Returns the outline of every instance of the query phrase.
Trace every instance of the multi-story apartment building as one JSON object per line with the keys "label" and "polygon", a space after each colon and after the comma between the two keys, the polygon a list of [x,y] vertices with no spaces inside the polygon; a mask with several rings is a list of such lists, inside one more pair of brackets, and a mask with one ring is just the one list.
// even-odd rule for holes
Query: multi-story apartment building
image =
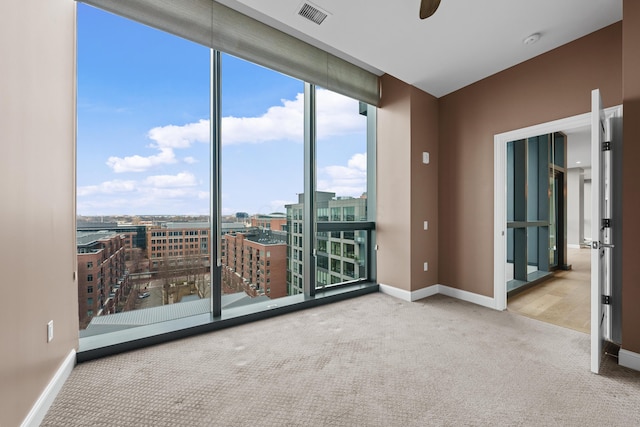
{"label": "multi-story apartment building", "polygon": [[83,330],[94,316],[115,313],[118,307],[118,302],[123,295],[128,294],[129,282],[125,261],[125,234],[119,234],[109,231],[99,231],[95,232],[77,231],[78,294],[78,303],[80,326]]}
{"label": "multi-story apartment building", "polygon": [[222,276],[224,293],[231,293],[244,291],[252,297],[264,295],[270,298],[279,298],[287,295],[286,269],[287,265],[287,232],[259,229],[253,229],[248,232],[224,234],[222,240]]}
{"label": "multi-story apartment building", "polygon": [[209,236],[210,224],[201,222],[170,222],[160,225],[152,226],[147,229],[147,241],[146,245],[150,271],[155,272],[165,263],[180,264],[185,262],[185,260],[196,260],[204,268],[208,268],[210,255]]}
{"label": "multi-story apartment building", "polygon": [[[316,237],[316,283],[318,287],[354,280],[366,276],[365,268],[366,240],[362,232],[354,231],[336,231],[334,232],[317,232]],[[287,279],[288,295],[303,293],[303,230],[302,225],[304,201],[304,194],[299,194],[299,199],[297,204],[286,205],[287,213],[288,244],[287,251]],[[367,203],[366,194],[359,198],[347,197],[336,197],[335,193],[329,192],[316,192],[317,221],[326,222],[366,221],[367,217],[366,207]]]}
{"label": "multi-story apartment building", "polygon": [[147,227],[143,225],[119,224],[115,222],[79,221],[77,224],[77,231],[88,232],[109,231],[125,235],[125,245],[127,261],[131,258],[132,249],[146,250],[146,231]]}

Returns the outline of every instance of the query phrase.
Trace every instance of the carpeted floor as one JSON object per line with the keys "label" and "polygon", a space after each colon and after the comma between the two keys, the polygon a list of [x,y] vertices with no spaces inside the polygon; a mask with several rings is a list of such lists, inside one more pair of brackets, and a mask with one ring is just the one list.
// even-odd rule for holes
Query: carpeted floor
{"label": "carpeted floor", "polygon": [[506,312],[499,312],[438,295],[411,304],[379,293],[77,365],[41,425],[48,426],[424,426],[436,425],[469,426],[501,425],[508,426],[627,426],[640,424],[640,373],[619,367],[613,359],[606,359],[601,376],[589,373],[589,335]]}

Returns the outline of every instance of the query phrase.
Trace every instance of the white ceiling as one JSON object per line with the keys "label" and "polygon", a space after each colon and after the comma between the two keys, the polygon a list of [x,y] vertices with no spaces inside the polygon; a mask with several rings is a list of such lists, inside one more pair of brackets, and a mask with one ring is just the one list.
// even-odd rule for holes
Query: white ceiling
{"label": "white ceiling", "polygon": [[[388,73],[437,97],[442,96],[616,22],[622,19],[622,0],[441,0],[441,4],[434,16],[421,21],[418,16],[420,0],[312,0],[306,2],[330,14],[320,26],[297,15],[305,0],[215,0],[219,2],[378,74]],[[567,131],[568,139],[567,167],[590,167],[590,128]],[[541,37],[537,44],[525,45],[522,40],[534,33],[540,33]]]}
{"label": "white ceiling", "polygon": [[[420,0],[313,0],[309,3],[329,13],[329,17],[320,25],[310,22],[297,14],[304,0],[216,0],[222,3],[378,74],[388,73],[437,97],[442,96],[618,21],[622,19],[622,0],[441,0],[441,4],[434,16],[420,21],[418,14]],[[542,37],[536,44],[525,45],[522,40],[534,33],[540,33]]]}

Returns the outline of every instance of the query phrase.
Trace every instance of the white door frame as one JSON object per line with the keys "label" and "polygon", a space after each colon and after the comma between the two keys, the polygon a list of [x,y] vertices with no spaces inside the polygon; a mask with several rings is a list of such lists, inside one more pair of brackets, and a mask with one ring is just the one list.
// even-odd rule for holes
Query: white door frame
{"label": "white door frame", "polygon": [[[578,128],[590,126],[591,122],[591,112],[583,114],[494,135],[494,299],[495,309],[504,311],[507,307],[506,265],[507,231],[506,211],[507,191],[506,179],[507,175],[507,143],[513,141],[561,131],[568,131]],[[622,105],[605,109],[605,116],[610,117],[615,115],[622,116]]]}

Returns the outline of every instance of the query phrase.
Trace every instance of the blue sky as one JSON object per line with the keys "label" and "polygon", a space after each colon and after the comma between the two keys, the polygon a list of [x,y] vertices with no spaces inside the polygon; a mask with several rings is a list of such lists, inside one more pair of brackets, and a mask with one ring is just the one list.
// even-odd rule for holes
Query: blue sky
{"label": "blue sky", "polygon": [[[77,141],[78,215],[153,214],[209,214],[209,49],[188,41],[78,3],[78,132]],[[241,211],[252,213],[284,212],[284,203],[296,202],[303,185],[302,106],[303,82],[244,61],[223,53],[222,86],[222,210],[224,215]],[[366,188],[366,119],[358,114],[358,102],[319,88],[318,97],[318,189],[335,192],[340,196],[359,196]]]}

